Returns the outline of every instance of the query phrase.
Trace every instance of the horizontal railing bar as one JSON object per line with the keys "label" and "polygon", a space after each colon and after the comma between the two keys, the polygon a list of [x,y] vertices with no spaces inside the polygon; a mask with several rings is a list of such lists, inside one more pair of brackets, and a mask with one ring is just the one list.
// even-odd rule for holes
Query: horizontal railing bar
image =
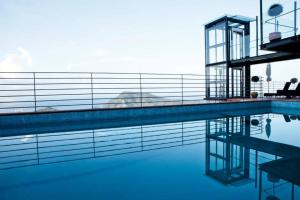
{"label": "horizontal railing bar", "polygon": [[79,143],[64,144],[54,145],[43,146],[39,146],[39,149],[43,149],[47,148],[58,147],[73,146],[80,145],[92,144],[94,142],[81,142]]}
{"label": "horizontal railing bar", "polygon": [[[142,85],[149,85],[153,84],[154,85],[159,84],[172,85],[176,84],[180,85],[185,84],[207,84],[205,83],[197,82],[191,83],[193,82],[184,82],[186,83],[178,82],[177,83],[171,82],[143,82]],[[72,82],[68,82],[66,83],[35,83],[36,86],[40,86],[55,85],[91,85],[91,83],[84,83]],[[141,83],[135,82],[137,83],[119,82],[100,82],[102,83],[93,82],[93,85],[120,85],[124,84],[129,85],[138,85]],[[0,83],[0,85],[5,86],[32,86],[35,84],[29,83]]]}
{"label": "horizontal railing bar", "polygon": [[[10,109],[30,109],[30,108],[34,109],[34,105],[32,106],[17,106],[19,107],[16,106],[12,107],[8,107],[4,108],[0,107],[1,110]],[[44,105],[43,107],[45,107]]]}
{"label": "horizontal railing bar", "polygon": [[0,147],[7,147],[14,146],[27,145],[34,144],[37,142],[35,141],[31,141],[33,142],[20,143],[6,144],[1,144]]}
{"label": "horizontal railing bar", "polygon": [[[14,137],[7,136],[5,137],[0,137],[0,143],[4,141],[16,140],[20,140],[24,138],[24,136],[20,136]],[[37,137],[34,135],[29,135],[31,136],[27,135],[26,134],[26,139],[34,139]]]}
{"label": "horizontal railing bar", "polygon": [[46,138],[50,137],[48,138],[55,137],[70,136],[70,135],[74,136],[72,135],[84,135],[93,134],[93,131],[91,130],[86,131],[82,132],[83,131],[72,133],[64,133],[58,132],[60,133],[51,134],[49,135],[48,133],[41,135],[38,136],[39,140],[41,138]]}
{"label": "horizontal railing bar", "polygon": [[107,145],[97,146],[95,142],[95,148],[102,148],[115,146],[128,145],[135,144],[139,144],[142,142],[140,141],[136,142],[134,142],[120,143]]}
{"label": "horizontal railing bar", "polygon": [[116,131],[122,131],[127,130],[125,131],[130,130],[140,130],[141,128],[141,126],[137,126],[135,127],[131,127],[119,128],[115,129],[117,128],[108,129],[100,130],[95,130],[94,133],[104,133]]}
{"label": "horizontal railing bar", "polygon": [[115,139],[101,140],[97,140],[96,139],[95,144],[100,143],[106,143],[118,141],[131,140],[142,139],[142,138],[140,135],[135,137],[120,138]]}
{"label": "horizontal railing bar", "polygon": [[[47,151],[39,152],[40,155],[45,154],[56,153],[65,152],[72,151],[85,150],[92,149],[93,151],[94,147],[92,146],[88,147],[86,147],[76,148],[70,149],[56,150]],[[91,145],[93,145],[93,142],[91,142]]]}
{"label": "horizontal railing bar", "polygon": [[[265,20],[265,24],[266,23],[273,20],[277,18],[277,19],[281,19],[279,18],[286,15],[288,15],[295,12],[295,10],[294,8],[293,10],[291,10],[287,12],[281,14],[275,17],[273,17],[267,20]],[[297,8],[296,10],[299,10],[300,8]]]}
{"label": "horizontal railing bar", "polygon": [[7,164],[5,165],[15,163],[25,162],[32,161],[36,161],[39,159],[35,158],[31,158],[33,159],[27,159],[12,161],[4,162],[0,162],[0,166],[1,165]]}
{"label": "horizontal railing bar", "polygon": [[5,159],[14,158],[21,157],[30,156],[37,155],[37,152],[33,153],[24,153],[16,155],[1,156],[0,155],[0,159]]}
{"label": "horizontal railing bar", "polygon": [[[0,72],[0,74],[33,74],[35,73],[36,75],[41,74],[84,74],[88,75],[93,74],[97,75],[98,74],[106,74],[123,75],[123,74],[126,75],[130,74],[135,75],[141,75],[139,74],[146,75],[181,75],[183,74],[169,73],[130,73],[126,72],[122,73],[112,72]],[[183,75],[196,76],[204,76],[206,75],[194,74],[185,74]]]}
{"label": "horizontal railing bar", "polygon": [[39,158],[40,162],[44,160],[56,158],[61,158],[74,156],[89,155],[93,155],[94,153],[94,151],[90,151],[92,152],[79,153],[69,154],[61,155],[57,155]]}
{"label": "horizontal railing bar", "polygon": [[[140,148],[141,149],[142,148],[140,144],[139,146],[137,146],[122,148],[112,149],[100,151],[95,151],[95,153],[103,153],[115,151],[126,150]],[[103,157],[101,156],[95,156],[98,157]],[[139,152],[143,152],[141,151],[143,150],[139,151]],[[117,155],[119,155],[118,153]]]}
{"label": "horizontal railing bar", "polygon": [[[90,77],[37,77],[34,79],[39,80],[85,80],[87,81],[91,79]],[[138,77],[98,77],[93,77],[93,80],[140,80],[140,78]],[[142,77],[143,80],[182,80],[178,77],[174,78],[170,77],[156,78],[158,77]],[[0,78],[0,80],[32,80],[35,78],[31,77],[29,78]],[[205,80],[205,79],[205,75],[203,75],[204,78],[189,78],[183,77],[182,79],[184,80]],[[224,76],[219,76],[217,77],[222,77],[227,78]],[[215,77],[217,76],[212,76]]]}
{"label": "horizontal railing bar", "polygon": [[206,139],[206,137],[201,137],[199,138],[195,138],[184,140],[183,141],[183,142],[192,141],[199,140]]}
{"label": "horizontal railing bar", "polygon": [[152,142],[164,140],[179,139],[183,138],[181,137],[183,136],[179,136],[177,137],[163,138],[154,139],[150,140],[143,140],[143,144],[147,143],[148,142]]}
{"label": "horizontal railing bar", "polygon": [[25,91],[23,92],[28,91],[29,91],[33,92],[35,90],[33,89],[17,89],[3,90],[1,89],[0,91],[3,92],[12,92],[12,91],[16,92],[20,92]]}
{"label": "horizontal railing bar", "polygon": [[56,139],[45,141],[41,141],[37,142],[40,144],[47,143],[57,142],[68,141],[81,140],[85,140],[92,139],[95,137],[91,136],[90,137],[86,137],[72,138],[57,139]]}
{"label": "horizontal railing bar", "polygon": [[[42,96],[40,97],[47,96],[66,96],[83,95],[91,95],[91,93],[80,93],[74,94],[76,93],[65,94],[59,93],[57,94],[38,94],[36,95],[37,97]],[[6,95],[0,96],[0,98],[13,97],[33,97],[34,95],[35,94],[32,94],[28,95]],[[161,91],[156,91],[152,93],[163,94],[169,94],[167,93],[174,94],[181,93],[181,91],[173,91],[175,92],[167,91],[163,92],[165,91],[159,92]],[[95,92],[92,94],[97,95],[104,95],[108,94],[117,95],[121,93],[99,93]],[[206,91],[184,91],[184,93],[201,93]],[[132,92],[122,92],[122,94],[132,94]]]}
{"label": "horizontal railing bar", "polygon": [[[177,146],[182,146],[182,140],[178,140],[176,141],[168,142],[156,143],[149,145],[142,146],[145,147],[143,148],[157,146],[164,145],[168,144],[181,143],[181,144]],[[160,147],[163,148],[169,148],[167,147]],[[146,149],[143,149],[143,151],[146,151]],[[151,150],[153,149],[149,149],[147,150]],[[158,149],[160,149],[159,147]]]}
{"label": "horizontal railing bar", "polygon": [[34,147],[29,147],[27,148],[18,149],[4,150],[0,150],[0,154],[1,153],[16,152],[17,151],[32,150],[36,150],[38,148]]}
{"label": "horizontal railing bar", "polygon": [[[70,101],[90,101],[93,99],[87,98],[85,99],[50,99],[38,100],[36,101],[37,103],[48,102],[53,102]],[[161,96],[151,97],[147,97],[143,96],[145,97],[132,97],[135,98],[151,99],[166,98],[180,98],[183,96],[167,96],[159,97]],[[0,102],[0,104],[17,103],[34,103],[35,101],[33,100],[26,100],[22,101],[12,101]],[[96,100],[109,100],[114,98],[94,98],[94,102]],[[186,95],[183,97],[200,97],[205,95]],[[130,98],[123,98],[121,99],[128,100],[133,99],[129,97]],[[136,101],[139,102],[141,101]],[[118,99],[117,97],[116,99]],[[176,99],[175,101],[177,101]],[[105,104],[104,102],[103,104]]]}
{"label": "horizontal railing bar", "polygon": [[[38,89],[37,87],[36,91],[42,91],[59,90],[90,90],[91,88],[59,88],[53,89],[55,88],[51,88],[45,89],[47,88],[42,88]],[[181,87],[151,87],[145,88],[145,87],[142,89],[181,89]],[[116,89],[135,89],[135,90],[139,89],[139,87],[133,88],[128,87],[126,88],[92,88],[94,89],[106,89],[104,90],[109,89],[113,90]],[[0,90],[1,91],[5,92],[6,91],[33,91],[33,89],[22,89],[16,90],[12,89],[10,90]],[[197,89],[206,88],[204,87],[183,87],[186,88],[199,88]]]}

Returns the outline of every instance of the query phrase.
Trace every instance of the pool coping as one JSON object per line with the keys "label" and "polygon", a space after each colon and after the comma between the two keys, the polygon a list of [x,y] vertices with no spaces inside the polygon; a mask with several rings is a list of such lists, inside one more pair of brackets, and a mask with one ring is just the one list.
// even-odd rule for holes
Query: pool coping
{"label": "pool coping", "polygon": [[67,128],[76,130],[81,129],[89,129],[112,128],[123,126],[138,126],[141,124],[174,123],[180,121],[192,121],[203,120],[227,117],[248,116],[257,114],[274,113],[280,114],[288,112],[288,114],[298,114],[300,111],[300,101],[291,103],[290,101],[281,101],[266,100],[262,101],[229,102],[217,103],[181,105],[161,106],[156,106],[140,108],[124,108],[104,109],[63,111],[32,113],[21,113],[5,115],[0,115],[0,136],[23,133],[30,133],[50,132],[54,129],[58,131],[62,131]]}
{"label": "pool coping", "polygon": [[215,102],[210,103],[188,104],[168,105],[158,106],[154,106],[134,107],[126,107],[106,108],[102,108],[86,109],[66,110],[43,111],[39,111],[35,112],[34,111],[30,112],[24,112],[4,113],[0,113],[0,117],[4,116],[17,115],[31,115],[35,114],[36,115],[45,114],[64,113],[69,112],[67,113],[76,112],[85,112],[90,111],[88,112],[97,111],[106,111],[125,110],[145,109],[152,108],[163,108],[170,107],[191,106],[195,106],[204,105],[202,106],[221,104],[236,104],[254,102],[271,102],[275,100],[266,99],[265,100],[261,100],[241,101],[229,101],[219,102],[215,103]]}

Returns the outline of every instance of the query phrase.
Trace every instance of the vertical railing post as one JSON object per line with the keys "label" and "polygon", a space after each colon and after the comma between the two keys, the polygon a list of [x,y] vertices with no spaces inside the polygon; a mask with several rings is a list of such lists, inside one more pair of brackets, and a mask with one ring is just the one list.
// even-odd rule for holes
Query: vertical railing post
{"label": "vertical railing post", "polygon": [[34,110],[36,113],[37,109],[36,94],[36,72],[33,72],[33,85],[34,89],[33,87],[34,91]]}
{"label": "vertical railing post", "polygon": [[91,73],[90,76],[91,90],[91,95],[92,109],[94,109],[94,98],[93,85],[93,73]]}
{"label": "vertical railing post", "polygon": [[263,45],[264,41],[264,35],[263,20],[264,20],[263,15],[263,0],[260,0],[260,33],[261,41],[261,45]]}
{"label": "vertical railing post", "polygon": [[258,56],[259,52],[259,46],[258,48],[259,44],[259,39],[258,26],[259,28],[258,21],[258,16],[256,16],[256,56]]}
{"label": "vertical railing post", "polygon": [[297,1],[294,1],[294,34],[296,37],[297,33]]}
{"label": "vertical railing post", "polygon": [[140,106],[142,109],[143,105],[143,97],[142,82],[142,75],[140,72],[139,77],[139,82],[140,96]]}
{"label": "vertical railing post", "polygon": [[263,90],[264,86],[263,88],[263,84],[264,82],[263,77],[261,77],[260,88],[260,98],[263,98],[264,95],[263,94],[264,91]]}
{"label": "vertical railing post", "polygon": [[183,88],[184,82],[183,81],[184,79],[183,74],[181,74],[181,103],[183,106],[184,102],[184,86]]}

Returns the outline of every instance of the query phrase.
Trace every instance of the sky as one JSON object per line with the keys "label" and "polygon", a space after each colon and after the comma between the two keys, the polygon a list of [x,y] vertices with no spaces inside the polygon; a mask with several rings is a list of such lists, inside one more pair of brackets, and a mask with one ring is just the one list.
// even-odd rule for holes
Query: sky
{"label": "sky", "polygon": [[[246,1],[236,0],[212,0],[208,1],[198,0],[0,0],[0,71],[73,71],[100,72],[175,73],[191,73],[204,74],[205,65],[204,56],[204,24],[225,14],[238,15],[253,17],[259,14],[259,0]],[[294,61],[272,64],[273,79],[281,81],[296,77],[300,72],[299,60]],[[265,65],[253,67],[252,75],[265,75]]]}

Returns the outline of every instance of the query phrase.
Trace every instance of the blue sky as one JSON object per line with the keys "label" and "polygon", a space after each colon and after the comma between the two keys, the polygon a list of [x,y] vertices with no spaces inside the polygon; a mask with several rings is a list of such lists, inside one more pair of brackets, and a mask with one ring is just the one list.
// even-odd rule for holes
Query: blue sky
{"label": "blue sky", "polygon": [[[110,72],[146,72],[169,73],[204,73],[204,42],[203,25],[209,21],[225,14],[236,14],[254,17],[259,13],[259,1],[219,0],[204,1],[198,0],[87,0],[0,0],[0,22],[1,26],[0,39],[0,71],[87,71]],[[295,72],[287,69],[286,75],[282,77],[282,63],[276,63],[273,69],[274,78],[290,78]],[[298,61],[283,64],[295,68]],[[264,66],[255,68],[262,68],[256,72],[264,75]]]}

